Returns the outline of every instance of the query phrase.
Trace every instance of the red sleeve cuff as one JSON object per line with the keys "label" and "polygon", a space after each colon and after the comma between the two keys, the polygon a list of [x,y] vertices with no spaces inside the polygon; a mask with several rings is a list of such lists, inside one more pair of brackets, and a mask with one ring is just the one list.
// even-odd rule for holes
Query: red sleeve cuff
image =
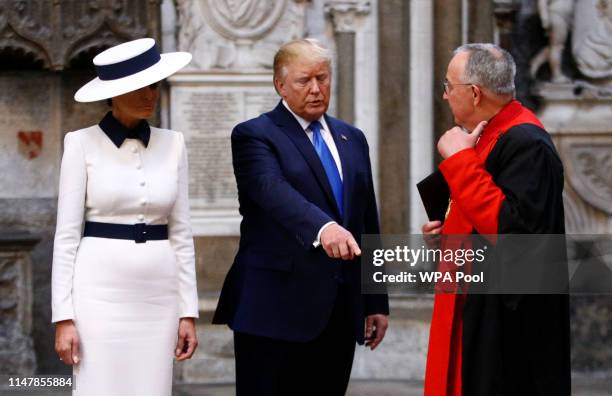
{"label": "red sleeve cuff", "polygon": [[468,148],[460,151],[456,153],[444,160],[440,163],[439,168],[442,173],[449,184],[456,178],[457,173],[461,171],[467,163],[474,161],[479,161],[479,157],[474,148]]}
{"label": "red sleeve cuff", "polygon": [[448,184],[451,193],[451,197],[472,227],[482,234],[497,234],[499,211],[505,196],[501,190],[494,182],[491,175],[487,172],[481,158],[473,147],[460,151],[449,157],[440,164],[439,168]]}

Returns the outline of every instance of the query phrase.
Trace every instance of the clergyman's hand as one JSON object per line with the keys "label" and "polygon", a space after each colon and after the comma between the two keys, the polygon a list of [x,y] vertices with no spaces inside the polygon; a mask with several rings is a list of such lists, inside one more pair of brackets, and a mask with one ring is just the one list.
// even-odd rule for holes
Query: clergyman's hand
{"label": "clergyman's hand", "polygon": [[441,221],[437,220],[425,223],[422,227],[423,237],[424,241],[429,248],[439,248],[440,242],[440,236],[443,226]]}
{"label": "clergyman's hand", "polygon": [[487,125],[487,121],[482,121],[477,126],[470,134],[460,127],[456,126],[445,132],[438,142],[437,147],[438,151],[444,159],[448,158],[458,152],[468,148],[474,148],[482,132]]}

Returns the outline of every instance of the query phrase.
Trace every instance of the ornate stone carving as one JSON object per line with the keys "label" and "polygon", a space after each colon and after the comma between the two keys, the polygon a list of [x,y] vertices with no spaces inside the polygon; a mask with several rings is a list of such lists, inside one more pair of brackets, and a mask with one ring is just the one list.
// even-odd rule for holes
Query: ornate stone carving
{"label": "ornate stone carving", "polygon": [[270,31],[278,22],[284,12],[288,1],[246,0],[205,0],[200,3],[203,14],[206,20],[216,32],[229,39],[244,39],[253,40],[261,37]]}
{"label": "ornate stone carving", "polygon": [[602,218],[605,215],[583,200],[573,189],[571,185],[566,187],[563,195],[563,199],[565,212],[565,230],[568,235],[585,234],[603,234],[607,232],[606,225]]}
{"label": "ornate stone carving", "polygon": [[273,56],[278,47],[286,41],[303,36],[305,4],[303,0],[177,0],[179,22],[178,49],[191,52],[194,56],[190,68],[198,70],[225,70],[258,71],[271,69]]}
{"label": "ornate stone carving", "polygon": [[0,371],[4,374],[14,374],[25,375],[34,373],[36,366],[32,340],[30,336],[32,324],[32,295],[31,264],[29,252],[39,240],[29,235],[17,233],[9,235],[4,234],[0,235],[0,352]]}
{"label": "ornate stone carving", "polygon": [[550,64],[551,74],[551,82],[556,83],[568,83],[571,79],[562,72],[562,57],[568,36],[572,32],[572,54],[577,67],[581,74],[592,82],[599,84],[609,84],[611,81],[596,81],[612,77],[612,42],[610,38],[612,34],[612,0],[538,0],[538,10],[543,28],[547,32],[549,43],[534,56],[530,63],[530,75],[535,78],[538,69],[545,63]]}
{"label": "ornate stone carving", "polygon": [[580,196],[584,200],[592,205],[596,208],[609,214],[612,214],[612,142],[582,142],[576,141],[567,145],[565,149],[566,166],[568,173],[568,179],[571,185]]}
{"label": "ornate stone carving", "polygon": [[325,3],[324,8],[325,13],[331,16],[333,22],[334,28],[336,32],[356,32],[356,23],[358,16],[370,14],[371,9],[371,5],[370,1],[362,0],[330,0]]}
{"label": "ornate stone carving", "polygon": [[538,10],[543,28],[547,33],[549,37],[549,45],[541,49],[531,61],[530,70],[530,74],[534,79],[539,68],[546,62],[549,64],[552,76],[551,81],[554,83],[566,83],[571,80],[562,71],[562,56],[567,38],[571,30],[572,18],[574,10],[574,0],[538,0]]}
{"label": "ornate stone carving", "polygon": [[20,50],[38,60],[42,61],[44,67],[54,70],[61,70],[68,66],[72,60],[79,57],[81,53],[114,45],[122,41],[147,36],[158,37],[159,11],[159,0],[140,1],[136,0],[93,0],[89,1],[75,0],[5,0],[0,3],[0,51],[5,48]]}
{"label": "ornate stone carving", "polygon": [[590,78],[595,79],[608,78],[612,76],[612,0],[577,0],[574,24],[575,25],[572,37],[572,50],[577,66],[581,73]]}
{"label": "ornate stone carving", "polygon": [[17,263],[14,257],[0,257],[0,294],[2,298],[0,301],[0,317],[4,321],[18,321],[18,294],[16,291],[16,286],[18,279],[18,270]]}

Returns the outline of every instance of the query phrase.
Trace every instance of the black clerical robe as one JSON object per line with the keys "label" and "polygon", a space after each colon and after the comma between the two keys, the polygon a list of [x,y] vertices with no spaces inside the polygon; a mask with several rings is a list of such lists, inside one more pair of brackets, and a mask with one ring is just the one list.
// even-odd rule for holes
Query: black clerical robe
{"label": "black clerical robe", "polygon": [[[437,293],[435,299],[429,345],[425,384],[425,396],[451,396],[570,395],[569,299],[567,294],[527,295]],[[443,227],[443,235],[488,234],[564,234],[564,216],[562,194],[564,181],[562,164],[549,136],[535,115],[516,101],[512,101],[490,120],[475,148],[460,151],[442,162],[439,167],[449,187],[451,202]],[[561,264],[559,271],[568,271]],[[503,261],[498,265],[509,265]]]}

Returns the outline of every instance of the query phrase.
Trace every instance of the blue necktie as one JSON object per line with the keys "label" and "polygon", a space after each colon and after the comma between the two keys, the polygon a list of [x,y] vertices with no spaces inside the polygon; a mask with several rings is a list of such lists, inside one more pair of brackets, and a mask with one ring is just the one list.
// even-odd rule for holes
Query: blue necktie
{"label": "blue necktie", "polygon": [[313,133],[313,145],[320,159],[332,189],[340,215],[343,216],[343,186],[337,166],[329,148],[322,137],[320,131],[321,125],[318,121],[314,121],[308,126]]}

